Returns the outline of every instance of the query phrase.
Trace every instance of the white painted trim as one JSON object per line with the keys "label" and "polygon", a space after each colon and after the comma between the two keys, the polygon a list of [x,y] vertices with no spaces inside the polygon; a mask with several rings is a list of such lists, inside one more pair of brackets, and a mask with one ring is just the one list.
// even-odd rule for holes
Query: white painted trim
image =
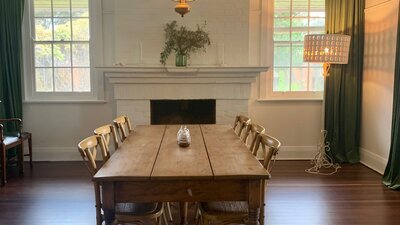
{"label": "white painted trim", "polygon": [[364,165],[379,173],[383,175],[388,159],[386,159],[383,157],[378,155],[367,149],[360,147],[360,162]]}

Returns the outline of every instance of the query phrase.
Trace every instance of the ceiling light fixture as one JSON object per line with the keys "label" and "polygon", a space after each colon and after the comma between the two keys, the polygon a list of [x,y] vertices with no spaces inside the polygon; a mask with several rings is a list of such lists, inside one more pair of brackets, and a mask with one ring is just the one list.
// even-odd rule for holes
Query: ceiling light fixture
{"label": "ceiling light fixture", "polygon": [[190,12],[191,8],[189,4],[186,3],[188,2],[192,2],[196,0],[172,0],[172,1],[176,2],[180,2],[176,5],[175,6],[175,12],[176,12],[182,16],[183,18],[184,16],[184,15]]}

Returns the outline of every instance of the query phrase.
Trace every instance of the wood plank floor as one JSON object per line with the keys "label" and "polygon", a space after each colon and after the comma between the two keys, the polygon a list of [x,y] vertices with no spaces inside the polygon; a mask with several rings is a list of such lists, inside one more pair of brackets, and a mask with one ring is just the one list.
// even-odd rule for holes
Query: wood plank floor
{"label": "wood plank floor", "polygon": [[[344,165],[337,175],[329,176],[321,176],[308,174],[303,171],[310,166],[308,161],[277,161],[273,170],[273,176],[267,187],[266,225],[351,225],[362,224],[391,225],[400,224],[399,220],[400,204],[400,192],[392,191],[382,186],[380,175],[362,165]],[[6,225],[95,225],[94,196],[89,175],[84,165],[80,162],[35,162],[33,171],[26,166],[25,177],[19,177],[16,171],[11,168],[7,186],[0,188],[0,225]],[[179,224],[178,214],[174,213],[174,224]],[[178,205],[174,204],[173,208],[176,213]],[[194,224],[193,219],[189,221]]]}

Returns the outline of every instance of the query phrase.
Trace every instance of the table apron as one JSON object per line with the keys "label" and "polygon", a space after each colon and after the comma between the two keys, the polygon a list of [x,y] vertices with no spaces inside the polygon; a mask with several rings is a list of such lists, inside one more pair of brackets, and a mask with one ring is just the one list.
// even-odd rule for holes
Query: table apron
{"label": "table apron", "polygon": [[[113,182],[114,190],[114,202],[151,202],[184,201],[249,201],[249,189],[251,188],[250,184],[251,184],[250,180],[210,180],[200,181],[151,181],[129,182]],[[106,182],[110,185],[112,183]]]}

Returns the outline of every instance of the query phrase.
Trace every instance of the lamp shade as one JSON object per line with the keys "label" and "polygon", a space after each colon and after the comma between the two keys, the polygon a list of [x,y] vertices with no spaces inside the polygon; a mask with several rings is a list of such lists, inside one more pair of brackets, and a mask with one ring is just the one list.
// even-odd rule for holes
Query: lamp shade
{"label": "lamp shade", "polygon": [[313,34],[309,35],[305,35],[304,40],[304,48],[303,61],[306,62],[324,63],[337,64],[347,64],[348,60],[349,50],[351,37],[349,35],[337,34]]}

